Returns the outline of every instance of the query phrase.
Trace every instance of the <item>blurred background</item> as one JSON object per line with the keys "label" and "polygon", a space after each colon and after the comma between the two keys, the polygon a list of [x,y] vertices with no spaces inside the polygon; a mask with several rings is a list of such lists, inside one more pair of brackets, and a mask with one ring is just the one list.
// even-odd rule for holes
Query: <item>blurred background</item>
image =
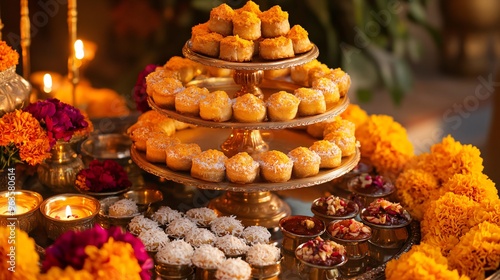
{"label": "blurred background", "polygon": [[[497,167],[500,154],[497,142],[500,136],[500,73],[497,67],[500,55],[500,0],[349,0],[339,1],[317,0],[256,0],[263,11],[277,4],[289,12],[291,25],[300,24],[308,31],[311,41],[318,45],[320,52],[319,60],[331,67],[342,67],[351,75],[353,83],[350,93],[351,101],[359,105],[369,113],[390,115],[406,127],[417,153],[427,152],[430,146],[449,134],[462,143],[475,145],[481,149],[487,174],[496,182],[500,182],[500,171]],[[89,114],[95,117],[118,117],[136,113],[132,93],[139,73],[148,64],[163,64],[174,55],[181,56],[182,45],[190,38],[191,27],[208,20],[210,9],[224,2],[215,0],[78,0],[78,38],[83,40],[86,56],[80,68],[82,79],[81,98],[85,100]],[[31,26],[31,80],[35,86],[40,84],[41,74],[49,72],[63,80],[67,73],[67,59],[69,52],[66,0],[39,0],[29,2]],[[4,26],[2,39],[20,52],[19,20],[20,8],[19,1],[2,0],[0,5],[1,15]],[[245,0],[223,1],[235,9],[244,6]],[[20,65],[17,72],[23,73]]]}

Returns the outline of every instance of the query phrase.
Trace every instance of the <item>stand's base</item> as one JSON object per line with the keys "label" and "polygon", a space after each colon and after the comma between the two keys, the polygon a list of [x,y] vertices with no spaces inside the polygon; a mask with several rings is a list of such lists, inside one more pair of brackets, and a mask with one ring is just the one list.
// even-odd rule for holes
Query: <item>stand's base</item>
{"label": "stand's base", "polygon": [[253,192],[249,193],[241,192],[230,192],[228,191],[221,196],[210,201],[208,207],[215,210],[219,215],[228,216],[235,216],[245,226],[259,225],[271,229],[277,228],[280,219],[291,214],[291,210],[288,204],[287,204],[277,196],[268,192]]}

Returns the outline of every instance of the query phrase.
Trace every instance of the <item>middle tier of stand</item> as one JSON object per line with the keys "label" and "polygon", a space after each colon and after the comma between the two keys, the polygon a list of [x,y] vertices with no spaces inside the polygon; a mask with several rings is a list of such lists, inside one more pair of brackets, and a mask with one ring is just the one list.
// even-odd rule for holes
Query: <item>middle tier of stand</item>
{"label": "middle tier of stand", "polygon": [[[162,108],[156,104],[152,98],[148,96],[148,103],[153,109],[170,117],[179,121],[205,127],[218,128],[227,128],[253,130],[264,129],[279,129],[305,126],[324,121],[340,114],[349,106],[349,100],[348,96],[344,96],[334,105],[328,107],[325,113],[311,116],[298,116],[293,120],[277,122],[278,121],[267,121],[255,123],[244,123],[231,120],[226,122],[216,122],[202,119],[199,116],[187,115],[179,113],[174,110]],[[188,85],[192,85],[200,87],[205,87],[211,90],[222,90],[227,92],[231,98],[241,87],[235,83],[232,78],[207,78],[205,79],[191,81]],[[292,92],[300,86],[283,80],[274,80],[264,79],[259,86],[264,95],[264,101],[271,94],[281,90]]]}
{"label": "middle tier of stand", "polygon": [[[339,167],[331,169],[321,169],[318,175],[305,178],[293,178],[286,182],[272,183],[259,180],[250,184],[237,184],[226,181],[218,183],[205,181],[191,177],[189,172],[182,172],[170,170],[165,164],[154,163],[147,161],[146,157],[144,152],[139,151],[132,147],[131,152],[131,156],[135,163],[144,170],[154,175],[183,184],[193,186],[204,189],[210,189],[237,192],[260,192],[284,190],[298,188],[307,187],[324,183],[344,175],[355,167],[359,161],[360,157],[359,149],[354,155],[342,158],[342,162]],[[271,150],[278,150],[287,153],[294,148],[301,146],[308,147],[317,140],[301,130],[289,129],[284,130],[267,130],[261,131],[264,141],[268,143]],[[182,130],[177,132],[175,136],[185,143],[196,143],[200,146],[202,150],[213,149],[220,149],[220,145],[233,131],[229,129],[215,129],[199,127],[197,128]]]}

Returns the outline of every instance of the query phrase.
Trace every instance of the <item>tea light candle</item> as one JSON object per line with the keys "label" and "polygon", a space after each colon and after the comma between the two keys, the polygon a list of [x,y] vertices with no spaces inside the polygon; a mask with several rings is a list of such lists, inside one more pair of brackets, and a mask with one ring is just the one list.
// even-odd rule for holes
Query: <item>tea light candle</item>
{"label": "tea light candle", "polygon": [[76,206],[65,205],[67,206],[63,209],[65,210],[56,211],[52,214],[51,215],[53,218],[61,220],[71,220],[83,218],[87,217],[93,214],[89,209]]}
{"label": "tea light candle", "polygon": [[40,194],[32,191],[24,190],[18,190],[14,191],[8,191],[0,192],[0,225],[7,225],[16,220],[19,224],[20,228],[27,232],[29,232],[37,226],[38,222],[37,213],[43,199]]}
{"label": "tea light candle", "polygon": [[50,197],[43,202],[40,207],[40,211],[45,220],[44,224],[48,237],[55,240],[60,235],[64,232],[70,230],[75,230],[77,231],[89,229],[94,225],[94,219],[100,209],[100,204],[98,200],[89,196],[81,194],[62,194]]}

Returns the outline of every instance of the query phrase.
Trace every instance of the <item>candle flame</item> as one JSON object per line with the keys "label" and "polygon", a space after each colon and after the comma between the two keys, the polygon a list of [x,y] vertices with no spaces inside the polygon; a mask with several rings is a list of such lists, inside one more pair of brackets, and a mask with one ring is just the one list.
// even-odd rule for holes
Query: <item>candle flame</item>
{"label": "candle flame", "polygon": [[65,216],[68,218],[72,216],[72,213],[71,208],[68,204],[66,207],[65,214]]}
{"label": "candle flame", "polygon": [[74,45],[75,53],[75,57],[80,60],[84,58],[85,53],[84,52],[84,46],[82,40],[79,39],[75,41]]}
{"label": "candle flame", "polygon": [[50,93],[52,90],[53,83],[52,80],[52,76],[50,74],[46,73],[43,77],[43,91],[46,93]]}

